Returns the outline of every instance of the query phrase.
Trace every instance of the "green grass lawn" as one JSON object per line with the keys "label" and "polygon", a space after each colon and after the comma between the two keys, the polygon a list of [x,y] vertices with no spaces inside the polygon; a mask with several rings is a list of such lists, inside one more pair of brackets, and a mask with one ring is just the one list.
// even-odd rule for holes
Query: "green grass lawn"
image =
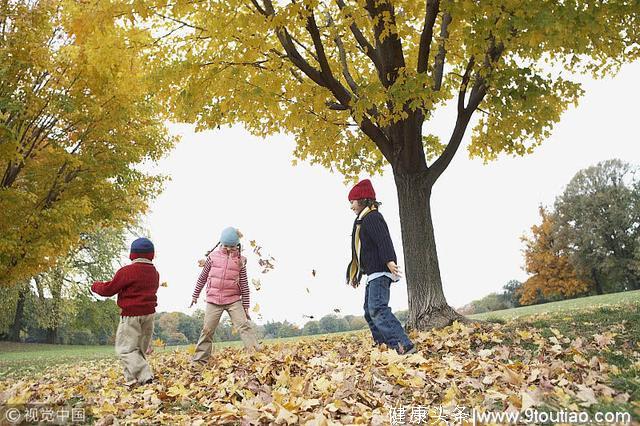
{"label": "green grass lawn", "polygon": [[597,296],[593,296],[561,301],[497,311],[488,312],[468,316],[474,319],[489,320],[493,319],[506,320],[529,316],[537,314],[563,312],[614,305],[625,304],[635,304],[640,303],[640,290],[626,292],[616,293]]}

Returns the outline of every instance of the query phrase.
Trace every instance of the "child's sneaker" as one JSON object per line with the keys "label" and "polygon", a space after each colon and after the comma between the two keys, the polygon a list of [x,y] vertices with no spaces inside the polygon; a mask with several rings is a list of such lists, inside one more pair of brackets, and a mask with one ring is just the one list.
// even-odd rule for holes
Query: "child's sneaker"
{"label": "child's sneaker", "polygon": [[403,355],[407,355],[416,353],[417,351],[416,347],[415,346],[415,345],[413,346],[407,351],[403,353]]}
{"label": "child's sneaker", "polygon": [[415,345],[413,345],[408,349],[405,350],[401,343],[397,352],[401,355],[407,355],[412,354],[417,352]]}

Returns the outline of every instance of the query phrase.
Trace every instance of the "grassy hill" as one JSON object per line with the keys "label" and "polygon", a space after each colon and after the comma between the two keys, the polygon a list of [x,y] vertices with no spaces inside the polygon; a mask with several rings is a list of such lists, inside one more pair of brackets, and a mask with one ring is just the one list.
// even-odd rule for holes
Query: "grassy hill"
{"label": "grassy hill", "polygon": [[640,290],[616,293],[579,298],[561,301],[521,307],[510,309],[489,312],[478,314],[468,316],[474,319],[488,320],[495,319],[505,320],[545,313],[566,312],[566,313],[577,310],[581,310],[628,303],[640,303]]}

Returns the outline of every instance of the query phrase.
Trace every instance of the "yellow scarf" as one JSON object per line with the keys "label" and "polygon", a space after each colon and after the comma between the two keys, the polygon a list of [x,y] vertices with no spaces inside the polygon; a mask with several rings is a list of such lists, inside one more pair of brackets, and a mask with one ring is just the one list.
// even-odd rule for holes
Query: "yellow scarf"
{"label": "yellow scarf", "polygon": [[360,233],[361,223],[365,216],[376,209],[375,207],[365,207],[357,217],[354,223],[352,234],[352,259],[348,266],[346,276],[347,284],[356,287],[360,284],[360,280],[362,276],[362,272],[360,268],[360,247],[361,249]]}

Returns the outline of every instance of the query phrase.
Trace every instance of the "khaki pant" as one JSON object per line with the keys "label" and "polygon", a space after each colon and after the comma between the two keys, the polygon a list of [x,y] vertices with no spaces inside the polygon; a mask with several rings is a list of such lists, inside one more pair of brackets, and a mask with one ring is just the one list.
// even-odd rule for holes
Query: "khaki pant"
{"label": "khaki pant", "polygon": [[210,357],[212,349],[212,338],[223,312],[227,311],[235,328],[237,329],[246,349],[253,349],[257,348],[258,344],[255,333],[251,323],[248,319],[245,312],[241,300],[231,304],[223,305],[219,305],[208,303],[205,310],[204,323],[202,331],[195,350],[193,361],[204,362]]}
{"label": "khaki pant", "polygon": [[115,342],[115,349],[121,361],[123,367],[125,378],[128,383],[134,382],[143,383],[153,378],[153,373],[147,361],[145,353],[150,344],[153,332],[154,324],[154,314],[139,316],[121,316],[117,330]]}

